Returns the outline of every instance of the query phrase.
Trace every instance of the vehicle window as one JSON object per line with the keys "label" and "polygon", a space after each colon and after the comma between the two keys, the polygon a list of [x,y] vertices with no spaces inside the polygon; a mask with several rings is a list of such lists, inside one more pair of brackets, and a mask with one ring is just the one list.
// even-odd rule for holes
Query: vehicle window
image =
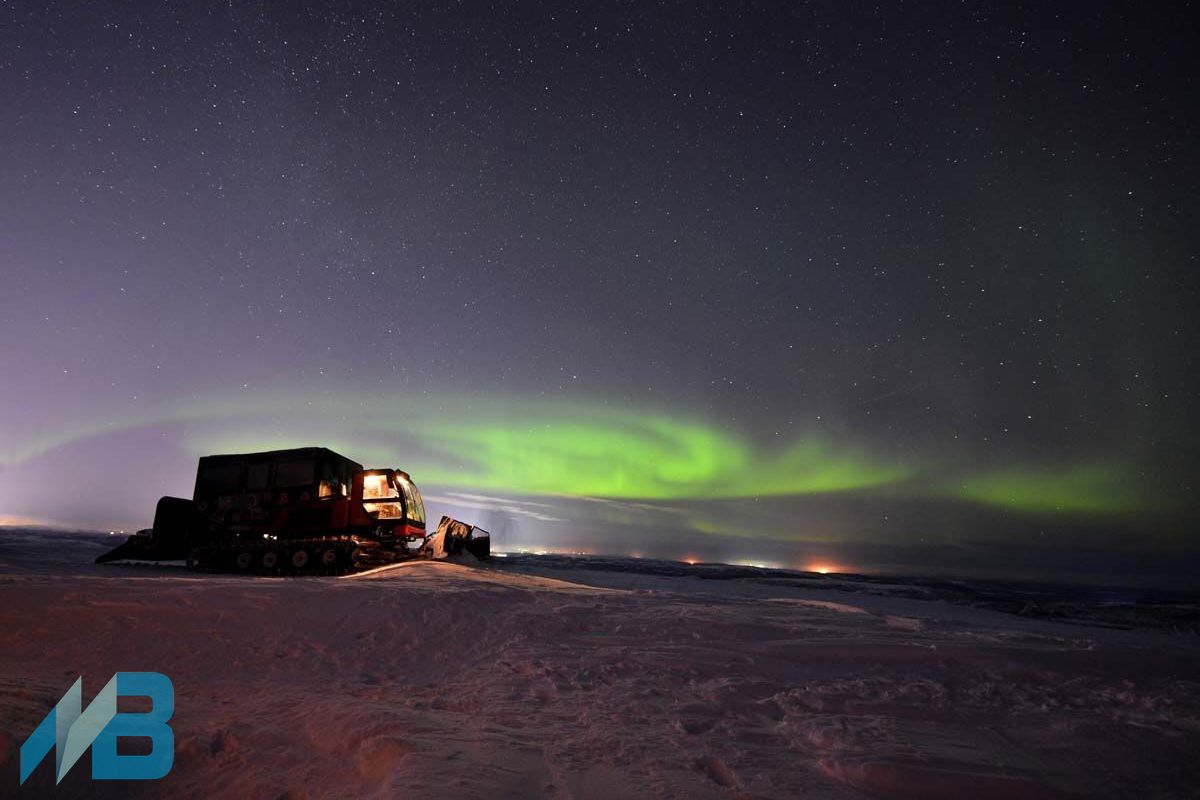
{"label": "vehicle window", "polygon": [[324,498],[336,496],[344,497],[346,493],[344,484],[335,480],[325,479],[320,482],[318,494],[319,498]]}
{"label": "vehicle window", "polygon": [[197,484],[197,493],[202,496],[236,493],[240,491],[241,469],[241,464],[230,464],[232,465],[209,466],[199,472]]}
{"label": "vehicle window", "polygon": [[408,509],[408,518],[414,521],[425,522],[425,515],[422,499],[415,485],[409,481],[402,479],[398,480],[404,492],[405,502]]}
{"label": "vehicle window", "polygon": [[364,500],[368,499],[387,498],[397,498],[399,495],[387,479],[386,474],[378,474],[376,475],[366,475],[363,479],[363,496]]}
{"label": "vehicle window", "polygon": [[275,475],[275,487],[280,488],[310,485],[314,482],[315,465],[312,460],[299,460],[295,461],[284,461],[276,464]]}
{"label": "vehicle window", "polygon": [[397,502],[370,502],[364,504],[365,510],[370,514],[380,519],[399,519],[403,517],[401,504]]}
{"label": "vehicle window", "polygon": [[247,471],[246,486],[247,490],[252,491],[262,490],[268,488],[269,480],[269,463],[256,463],[249,466]]}

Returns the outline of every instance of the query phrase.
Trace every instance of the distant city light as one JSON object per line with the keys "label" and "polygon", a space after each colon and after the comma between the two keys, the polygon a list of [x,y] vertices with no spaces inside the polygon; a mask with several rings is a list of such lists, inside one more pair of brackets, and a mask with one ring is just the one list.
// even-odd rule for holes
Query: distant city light
{"label": "distant city light", "polygon": [[747,560],[736,560],[729,562],[733,565],[751,567],[759,569],[779,569],[785,566],[778,562],[767,562]]}

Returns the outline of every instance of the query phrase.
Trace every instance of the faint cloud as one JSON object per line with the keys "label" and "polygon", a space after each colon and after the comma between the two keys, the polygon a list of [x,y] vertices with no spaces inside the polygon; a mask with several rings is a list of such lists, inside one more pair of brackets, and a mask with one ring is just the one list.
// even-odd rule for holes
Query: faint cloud
{"label": "faint cloud", "polygon": [[425,495],[425,501],[460,507],[497,512],[515,516],[520,516],[544,522],[567,522],[563,518],[550,515],[539,509],[554,509],[550,504],[521,501],[486,495],[449,492],[443,495]]}
{"label": "faint cloud", "polygon": [[630,501],[617,500],[591,496],[563,496],[567,499],[592,503],[628,511],[645,511],[668,514],[684,515],[690,513],[688,509],[672,506]]}

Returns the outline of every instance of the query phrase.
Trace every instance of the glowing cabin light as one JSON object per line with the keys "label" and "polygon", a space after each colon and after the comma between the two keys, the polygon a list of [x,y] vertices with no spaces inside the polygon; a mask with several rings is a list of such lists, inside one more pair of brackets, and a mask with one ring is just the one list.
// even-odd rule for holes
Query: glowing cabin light
{"label": "glowing cabin light", "polygon": [[363,495],[364,499],[373,498],[382,498],[388,496],[386,478],[384,475],[369,475],[364,477],[363,482]]}

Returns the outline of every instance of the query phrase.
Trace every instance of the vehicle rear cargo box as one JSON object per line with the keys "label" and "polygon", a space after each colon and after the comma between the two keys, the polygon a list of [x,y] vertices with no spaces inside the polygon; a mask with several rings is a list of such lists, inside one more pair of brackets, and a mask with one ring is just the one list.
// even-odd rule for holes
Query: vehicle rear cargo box
{"label": "vehicle rear cargo box", "polygon": [[279,507],[293,503],[346,494],[354,472],[361,470],[362,465],[326,448],[311,447],[253,453],[208,456],[200,458],[194,495],[197,510],[203,515],[227,525],[252,525],[270,518]]}

